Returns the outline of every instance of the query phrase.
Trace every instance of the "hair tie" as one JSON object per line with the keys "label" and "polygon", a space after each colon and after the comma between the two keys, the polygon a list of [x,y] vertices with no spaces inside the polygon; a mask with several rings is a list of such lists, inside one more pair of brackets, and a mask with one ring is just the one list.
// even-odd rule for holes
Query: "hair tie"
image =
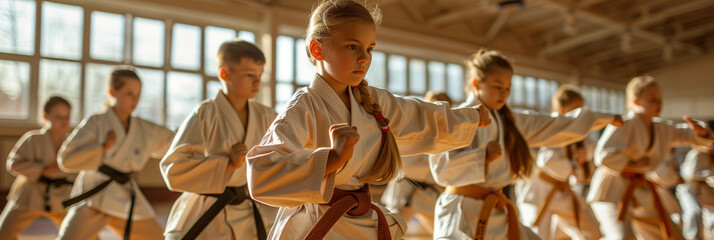
{"label": "hair tie", "polygon": [[383,118],[385,117],[381,114],[377,114],[379,115],[375,115],[375,117],[376,119]]}
{"label": "hair tie", "polygon": [[390,132],[390,127],[388,126],[382,126],[384,127],[379,127],[381,128],[381,132],[384,133],[388,132],[389,130]]}
{"label": "hair tie", "polygon": [[351,86],[352,88],[356,88],[359,87],[359,84]]}

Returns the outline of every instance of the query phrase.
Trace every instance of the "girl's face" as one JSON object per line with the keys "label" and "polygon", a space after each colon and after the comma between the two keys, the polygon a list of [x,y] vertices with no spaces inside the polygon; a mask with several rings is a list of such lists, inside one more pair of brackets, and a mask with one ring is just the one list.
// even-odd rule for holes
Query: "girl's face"
{"label": "girl's face", "polygon": [[499,110],[505,106],[506,102],[510,95],[511,79],[513,74],[510,70],[498,67],[494,67],[484,80],[474,79],[472,83],[479,98],[487,108],[494,110]]}
{"label": "girl's face", "polygon": [[318,62],[318,71],[333,88],[358,85],[363,79],[370,66],[372,56],[372,52],[375,47],[375,42],[376,30],[374,24],[362,21],[348,23],[341,27],[332,30],[332,35],[320,43],[314,40],[311,44],[310,51],[312,55]]}
{"label": "girl's face", "polygon": [[44,118],[50,123],[51,128],[60,132],[66,132],[69,130],[70,122],[70,115],[71,111],[70,107],[64,104],[55,104],[49,111],[49,112],[44,114]]}
{"label": "girl's face", "polygon": [[634,101],[635,105],[639,107],[642,114],[646,117],[652,118],[653,117],[659,117],[662,107],[662,92],[658,86],[649,86],[643,90],[639,96]]}
{"label": "girl's face", "polygon": [[569,103],[562,106],[558,109],[558,111],[560,114],[564,114],[569,112],[573,110],[581,107],[584,106],[584,100],[580,98],[575,98]]}
{"label": "girl's face", "polygon": [[124,85],[119,89],[110,89],[110,95],[116,99],[115,105],[113,107],[118,110],[125,113],[132,113],[138,105],[140,97],[142,87],[141,83],[138,79],[134,78],[126,78]]}

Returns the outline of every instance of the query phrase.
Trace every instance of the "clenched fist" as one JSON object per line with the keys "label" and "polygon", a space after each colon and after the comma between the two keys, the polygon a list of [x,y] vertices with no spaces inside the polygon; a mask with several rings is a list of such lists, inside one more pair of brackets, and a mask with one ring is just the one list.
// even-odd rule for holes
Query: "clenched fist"
{"label": "clenched fist", "polygon": [[475,107],[478,111],[479,115],[479,120],[478,127],[482,128],[488,126],[491,122],[489,114],[489,109],[485,106],[482,104],[480,104]]}
{"label": "clenched fist", "polygon": [[352,156],[354,151],[354,147],[359,140],[360,137],[355,126],[350,127],[345,123],[340,124],[335,124],[330,127],[330,138],[331,142],[330,153],[328,160],[327,167],[325,175],[335,172],[340,168],[345,165]]}
{"label": "clenched fist", "polygon": [[103,152],[105,152],[113,146],[116,142],[116,135],[114,131],[113,130],[109,130],[111,131],[107,132],[105,143],[103,145]]}
{"label": "clenched fist", "polygon": [[246,155],[248,152],[247,146],[245,146],[242,142],[238,142],[231,146],[230,153],[230,157],[229,162],[226,169],[226,172],[230,172],[240,168],[245,160]]}

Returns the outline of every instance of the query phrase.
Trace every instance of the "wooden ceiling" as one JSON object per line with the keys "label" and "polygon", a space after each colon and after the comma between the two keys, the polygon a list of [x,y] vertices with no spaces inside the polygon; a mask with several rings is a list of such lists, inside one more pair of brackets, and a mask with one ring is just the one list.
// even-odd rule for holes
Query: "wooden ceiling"
{"label": "wooden ceiling", "polygon": [[[376,0],[384,16],[383,25],[393,28],[408,30],[484,46],[495,49],[562,63],[584,70],[592,70],[626,78],[668,65],[702,57],[714,49],[714,0],[525,0],[520,4],[500,5],[507,0]],[[307,0],[235,0],[241,2],[253,2],[263,5],[276,5],[309,11],[315,1]]]}

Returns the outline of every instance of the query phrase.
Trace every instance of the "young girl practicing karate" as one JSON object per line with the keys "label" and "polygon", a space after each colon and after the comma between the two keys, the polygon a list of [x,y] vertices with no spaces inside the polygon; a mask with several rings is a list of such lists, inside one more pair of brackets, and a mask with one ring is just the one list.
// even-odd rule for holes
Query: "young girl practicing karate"
{"label": "young girl practicing karate", "polygon": [[308,54],[317,66],[317,74],[309,87],[299,89],[287,103],[260,143],[248,153],[248,184],[252,198],[267,204],[281,207],[269,235],[271,239],[401,239],[406,227],[400,218],[372,202],[369,191],[369,184],[385,184],[397,176],[402,164],[400,154],[409,155],[440,152],[467,145],[472,139],[478,127],[487,125],[488,117],[480,107],[453,109],[447,104],[423,102],[414,98],[397,97],[385,90],[371,87],[363,79],[369,68],[379,19],[378,9],[369,10],[360,3],[350,0],[330,0],[320,2],[312,12],[306,36]]}
{"label": "young girl practicing karate", "polygon": [[108,79],[108,92],[112,104],[103,112],[89,116],[80,123],[64,143],[59,154],[59,166],[63,171],[79,173],[72,190],[72,198],[62,202],[67,207],[71,207],[60,228],[58,239],[88,239],[98,233],[106,225],[125,239],[162,239],[162,227],[155,218],[155,214],[149,202],[144,196],[133,179],[135,174],[143,169],[150,157],[161,159],[169,146],[174,133],[170,130],[143,119],[131,115],[139,102],[142,86],[139,77],[131,68],[119,67],[113,70]]}
{"label": "young girl practicing karate", "polygon": [[170,149],[160,165],[166,183],[170,190],[184,192],[176,201],[170,213],[165,235],[167,239],[265,239],[277,209],[254,202],[247,194],[245,156],[249,148],[258,143],[276,116],[272,109],[250,99],[254,98],[258,93],[265,60],[262,51],[252,44],[244,41],[232,40],[222,44],[219,49],[217,59],[218,75],[223,87],[214,99],[204,101],[189,115],[179,129]]}
{"label": "young girl practicing karate", "polygon": [[59,226],[67,211],[62,207],[61,202],[69,196],[73,178],[77,175],[61,172],[57,164],[57,152],[70,131],[70,114],[71,110],[70,103],[62,97],[54,96],[45,101],[43,116],[46,125],[41,129],[30,131],[23,135],[12,150],[8,158],[7,167],[8,171],[16,177],[8,196],[8,201],[0,217],[0,240],[16,239],[21,232],[35,220],[41,217],[46,217]]}
{"label": "young girl practicing karate", "polygon": [[493,123],[487,127],[478,130],[471,144],[466,147],[430,156],[430,167],[437,183],[447,187],[438,199],[435,211],[434,239],[529,239],[538,238],[529,229],[519,225],[516,207],[503,193],[502,188],[514,183],[519,179],[531,176],[534,162],[528,148],[545,147],[562,147],[581,140],[591,131],[599,129],[614,121],[619,123],[619,117],[607,114],[595,114],[586,109],[577,109],[563,116],[514,114],[505,104],[509,96],[513,70],[508,60],[497,52],[481,49],[468,61],[470,85],[474,88],[461,108],[483,104],[489,109]]}
{"label": "young girl practicing karate", "polygon": [[[584,202],[584,198],[573,190],[570,182],[571,178],[580,178],[590,170],[582,168],[590,167],[589,162],[592,158],[592,151],[595,145],[586,138],[582,141],[570,144],[566,146],[553,148],[541,147],[536,158],[537,171],[532,179],[519,184],[515,191],[518,202],[518,207],[525,225],[530,226],[543,240],[560,239],[599,239],[601,235],[598,224],[590,207]],[[562,85],[553,96],[553,104],[554,114],[565,114],[584,105],[584,99],[577,87],[570,85]]]}
{"label": "young girl practicing karate", "polygon": [[663,200],[668,200],[656,192],[662,189],[652,176],[656,176],[655,171],[670,154],[673,147],[684,145],[700,145],[704,146],[712,144],[711,134],[689,118],[685,117],[690,129],[685,125],[675,126],[658,118],[662,107],[662,92],[652,77],[642,76],[631,80],[626,89],[627,101],[629,112],[623,126],[619,128],[611,127],[606,128],[596,147],[595,154],[595,161],[598,167],[593,177],[590,190],[587,197],[600,224],[601,231],[605,239],[681,239],[681,230],[673,224],[669,216],[675,210],[676,202],[668,204]]}

